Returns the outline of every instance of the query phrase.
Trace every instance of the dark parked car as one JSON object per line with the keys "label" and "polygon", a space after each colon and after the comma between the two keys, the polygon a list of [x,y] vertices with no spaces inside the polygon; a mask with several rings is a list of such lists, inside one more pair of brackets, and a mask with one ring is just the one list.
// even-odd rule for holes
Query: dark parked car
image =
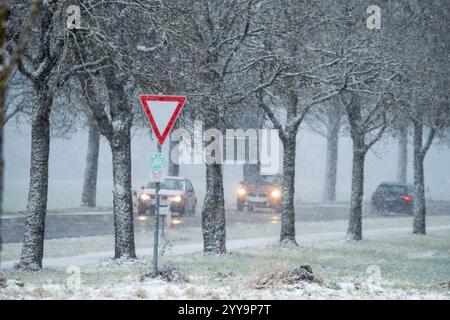
{"label": "dark parked car", "polygon": [[405,213],[412,214],[413,202],[413,194],[411,186],[403,184],[393,183],[384,182],[379,185],[375,191],[372,196],[371,201],[372,212],[377,213],[384,215],[390,212]]}

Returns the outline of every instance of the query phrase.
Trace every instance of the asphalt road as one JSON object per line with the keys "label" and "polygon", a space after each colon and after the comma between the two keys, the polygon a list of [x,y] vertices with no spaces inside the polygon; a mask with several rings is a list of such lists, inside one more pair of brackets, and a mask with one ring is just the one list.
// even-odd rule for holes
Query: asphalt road
{"label": "asphalt road", "polygon": [[[44,257],[43,263],[44,267],[60,268],[72,266],[81,266],[90,264],[94,264],[102,260],[114,256],[114,252],[97,252],[88,254],[66,257],[62,257],[52,258]],[[259,237],[245,239],[227,240],[227,250],[234,250],[242,248],[259,248],[271,246],[279,241],[279,237]],[[345,237],[345,232],[319,232],[321,233],[303,234],[296,237],[298,243],[305,244],[328,240],[333,240],[342,241]],[[375,238],[380,236],[406,234],[410,234],[412,228],[397,227],[393,228],[369,229],[364,231],[365,237]],[[189,254],[203,251],[203,243],[189,243],[191,244],[175,245],[164,255],[174,255]],[[136,252],[139,257],[153,255],[153,248],[138,248]],[[450,230],[450,226],[446,225],[442,226],[433,226],[427,227],[427,232],[431,232],[445,230]],[[5,261],[0,265],[0,269],[12,269],[17,261]]]}
{"label": "asphalt road", "polygon": [[[45,239],[79,237],[113,234],[113,216],[111,212],[98,212],[96,213],[77,213],[49,214],[46,218],[46,228]],[[299,221],[320,221],[346,219],[348,216],[349,209],[347,205],[324,205],[313,204],[309,205],[296,205],[296,219]],[[1,219],[0,233],[3,243],[19,242],[22,241],[25,220],[23,216],[6,216]],[[273,218],[274,214],[269,210],[237,213],[234,209],[227,210],[227,224],[242,223],[267,223]],[[450,214],[450,202],[430,202],[427,207],[429,215]],[[193,217],[186,217],[174,219],[175,227],[180,228],[190,226],[201,226],[201,220],[199,216]],[[136,233],[144,229],[149,230],[153,228],[153,219],[149,218],[141,219],[137,217],[135,220],[135,227]]]}

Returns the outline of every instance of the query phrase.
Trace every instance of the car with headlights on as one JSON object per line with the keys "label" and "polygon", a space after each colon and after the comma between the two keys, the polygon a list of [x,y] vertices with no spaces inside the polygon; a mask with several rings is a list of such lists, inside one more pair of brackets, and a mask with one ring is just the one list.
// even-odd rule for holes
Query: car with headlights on
{"label": "car with headlights on", "polygon": [[249,211],[253,211],[254,208],[271,208],[278,212],[280,211],[282,198],[281,185],[282,175],[261,175],[249,181],[245,181],[241,182],[237,191],[237,211],[243,211],[245,207]]}
{"label": "car with headlights on", "polygon": [[[179,216],[190,215],[194,216],[197,204],[197,200],[194,188],[190,180],[185,178],[168,176],[160,184],[160,206],[165,207],[165,206],[169,207],[171,213],[178,213]],[[143,215],[147,214],[154,215],[155,211],[156,193],[156,182],[151,181],[145,186],[141,186],[141,191],[137,198],[138,206],[138,214]]]}

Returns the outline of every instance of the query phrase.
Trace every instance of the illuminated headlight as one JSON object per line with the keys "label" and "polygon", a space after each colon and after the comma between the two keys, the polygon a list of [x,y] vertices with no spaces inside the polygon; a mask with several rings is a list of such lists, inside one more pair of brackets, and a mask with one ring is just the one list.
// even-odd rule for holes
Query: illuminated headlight
{"label": "illuminated headlight", "polygon": [[144,195],[143,193],[140,197],[140,200],[145,201],[149,201],[151,199],[150,195],[144,193]]}
{"label": "illuminated headlight", "polygon": [[238,195],[240,196],[244,196],[246,194],[246,190],[243,188],[239,188],[238,191]]}
{"label": "illuminated headlight", "polygon": [[270,196],[275,199],[277,199],[281,197],[281,191],[279,189],[275,189],[271,191]]}
{"label": "illuminated headlight", "polygon": [[169,201],[178,203],[182,201],[182,197],[178,195],[170,198],[169,197]]}
{"label": "illuminated headlight", "polygon": [[175,218],[172,218],[171,223],[173,225],[178,225],[183,223],[183,221],[179,219]]}

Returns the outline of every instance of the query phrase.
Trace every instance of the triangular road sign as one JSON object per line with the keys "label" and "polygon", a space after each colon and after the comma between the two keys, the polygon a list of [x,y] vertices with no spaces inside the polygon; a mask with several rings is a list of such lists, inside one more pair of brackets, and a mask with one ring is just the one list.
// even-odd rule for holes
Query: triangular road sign
{"label": "triangular road sign", "polygon": [[186,97],[180,96],[166,96],[144,95],[139,96],[142,105],[146,113],[155,135],[160,145],[162,145],[167,137],[186,101]]}

